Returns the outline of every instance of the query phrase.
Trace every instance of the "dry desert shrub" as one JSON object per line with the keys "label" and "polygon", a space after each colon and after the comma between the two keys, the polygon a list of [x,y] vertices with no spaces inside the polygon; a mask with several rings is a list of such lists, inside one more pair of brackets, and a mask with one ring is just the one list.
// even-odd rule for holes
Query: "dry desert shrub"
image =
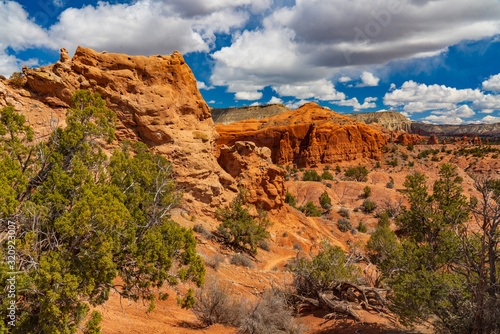
{"label": "dry desert shrub", "polygon": [[197,318],[205,325],[209,326],[217,323],[237,326],[241,317],[241,306],[232,296],[232,291],[228,284],[222,283],[215,279],[207,281],[202,288],[198,289],[195,295],[196,303],[192,309]]}
{"label": "dry desert shrub", "polygon": [[287,299],[285,293],[277,289],[271,289],[264,293],[261,299],[249,307],[244,314],[247,315],[241,321],[238,332],[242,334],[275,334],[279,333],[288,334],[297,334],[304,333],[306,328],[295,319],[292,314],[292,310],[287,304]]}
{"label": "dry desert shrub", "polygon": [[349,218],[350,217],[349,210],[349,209],[345,207],[341,207],[338,212],[340,216],[341,216],[345,218]]}
{"label": "dry desert shrub", "polygon": [[263,249],[264,250],[269,252],[270,250],[270,246],[268,242],[264,240],[261,240],[259,243],[259,248]]}
{"label": "dry desert shrub", "polygon": [[352,225],[350,221],[344,218],[339,218],[337,223],[338,227],[341,232],[346,232],[352,229]]}
{"label": "dry desert shrub", "polygon": [[215,270],[217,271],[221,263],[225,262],[225,257],[222,255],[218,253],[216,253],[211,257],[205,260],[205,264],[211,267]]}
{"label": "dry desert shrub", "polygon": [[238,333],[243,334],[275,334],[279,333],[288,334],[300,334],[305,332],[306,328],[295,319],[292,314],[292,309],[288,306],[286,293],[277,289],[273,289],[268,291],[263,294],[262,298],[252,303],[245,299],[237,299],[233,297],[233,293],[228,284],[224,284],[214,279],[209,281],[195,293],[196,303],[192,310],[197,317],[203,324],[208,326],[218,323],[238,327]]}
{"label": "dry desert shrub", "polygon": [[195,224],[193,227],[193,231],[199,233],[205,237],[207,239],[211,239],[214,237],[212,233],[208,230],[201,224]]}
{"label": "dry desert shrub", "polygon": [[249,268],[253,268],[254,266],[251,258],[243,254],[238,253],[238,254],[233,255],[230,260],[230,262],[231,264],[245,267]]}

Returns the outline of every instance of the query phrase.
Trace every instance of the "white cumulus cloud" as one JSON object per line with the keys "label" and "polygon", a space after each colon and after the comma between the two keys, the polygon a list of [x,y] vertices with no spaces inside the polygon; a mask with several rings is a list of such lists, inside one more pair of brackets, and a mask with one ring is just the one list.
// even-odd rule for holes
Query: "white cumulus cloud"
{"label": "white cumulus cloud", "polygon": [[490,114],[496,111],[500,110],[500,94],[488,94],[478,89],[459,89],[442,85],[430,85],[420,84],[410,80],[404,83],[400,89],[394,89],[384,95],[384,104],[395,108],[396,110],[403,111],[407,114],[429,112],[432,114],[423,119],[436,123],[460,124],[466,122],[466,119],[475,116],[477,112]]}
{"label": "white cumulus cloud", "polygon": [[292,110],[298,109],[299,107],[311,101],[303,100],[295,100],[297,101],[292,101],[288,102],[284,105],[287,105],[285,106]]}
{"label": "white cumulus cloud", "polygon": [[50,42],[49,41],[47,33],[30,19],[26,11],[19,3],[12,1],[2,1],[0,4],[0,49],[5,50],[8,46],[16,50],[22,50],[36,46],[43,46]]}
{"label": "white cumulus cloud", "polygon": [[[500,34],[500,2],[496,0],[434,0],[430,1],[358,0],[296,0],[293,5],[278,7],[263,19],[261,27],[235,34],[231,44],[214,53],[215,66],[211,80],[213,84],[225,86],[232,92],[256,90],[267,86],[278,87],[283,85],[300,86],[305,83],[331,79],[339,74],[341,69],[356,70],[364,69],[361,86],[377,86],[380,80],[365,69],[395,60],[433,56],[464,40],[476,40]],[[338,82],[348,82],[346,75]]]}
{"label": "white cumulus cloud", "polygon": [[459,125],[465,122],[461,119],[462,118],[452,116],[444,115],[439,116],[435,115],[431,115],[424,118],[422,119],[424,120],[430,122],[428,123],[446,124]]}
{"label": "white cumulus cloud", "polygon": [[500,74],[496,74],[498,75],[494,75],[490,76],[490,78],[482,83],[482,87],[484,90],[496,92],[500,92]]}
{"label": "white cumulus cloud", "polygon": [[396,89],[385,94],[383,103],[389,106],[402,108],[406,113],[418,113],[426,111],[441,110],[454,110],[458,108],[458,104],[465,102],[474,102],[479,103],[485,99],[484,93],[477,89],[458,89],[441,85],[433,85],[419,84],[411,80],[404,83],[400,89]]}
{"label": "white cumulus cloud", "polygon": [[204,90],[210,90],[216,88],[212,86],[208,86],[202,81],[197,81],[197,86],[199,90],[203,89]]}
{"label": "white cumulus cloud", "polygon": [[345,94],[340,92],[336,91],[332,82],[325,80],[317,80],[319,81],[292,84],[278,85],[272,86],[275,91],[281,96],[292,96],[301,99],[305,99],[314,98],[320,100],[340,100],[345,99]]}
{"label": "white cumulus cloud", "polygon": [[348,106],[353,107],[354,111],[358,111],[362,109],[375,108],[376,104],[372,101],[376,101],[378,99],[375,97],[366,97],[363,103],[361,105],[356,97],[350,99],[334,102],[332,102],[333,104],[341,106]]}
{"label": "white cumulus cloud", "polygon": [[444,110],[434,111],[432,115],[426,117],[423,119],[433,123],[446,124],[456,124],[456,125],[464,123],[463,118],[468,118],[473,117],[476,113],[467,105],[463,105],[453,110]]}
{"label": "white cumulus cloud", "polygon": [[38,65],[37,59],[31,59],[27,61],[22,61],[7,52],[8,47],[18,51],[36,47],[44,46],[50,43],[47,33],[41,28],[28,18],[28,14],[24,8],[18,3],[13,1],[0,1],[0,74],[7,77],[14,72],[20,70],[22,65]]}
{"label": "white cumulus cloud", "polygon": [[361,80],[363,81],[355,86],[360,87],[371,87],[378,86],[380,79],[372,74],[373,73],[367,72],[366,71],[361,74]]}
{"label": "white cumulus cloud", "polygon": [[492,124],[495,123],[500,123],[500,117],[498,117],[487,115],[489,116],[486,116],[479,122],[484,123]]}
{"label": "white cumulus cloud", "polygon": [[259,11],[267,8],[271,5],[271,0],[212,0],[208,1],[204,0],[170,0],[169,3],[174,7],[176,11],[186,16],[191,17],[208,14],[215,11],[218,11],[229,8],[236,8],[241,7],[248,8],[252,11]]}
{"label": "white cumulus cloud", "polygon": [[338,81],[338,82],[343,83],[349,82],[353,80],[353,79],[347,76],[343,76],[339,78]]}
{"label": "white cumulus cloud", "polygon": [[283,100],[282,99],[275,96],[274,96],[266,103],[269,104],[283,104]]}
{"label": "white cumulus cloud", "polygon": [[[111,52],[146,55],[159,54],[169,54],[176,50],[183,53],[196,52],[210,52],[214,46],[217,34],[230,34],[233,30],[244,26],[252,14],[267,9],[271,4],[271,0],[216,0],[212,1],[194,0],[174,0],[170,1],[152,0],[138,0],[128,3],[121,3],[100,1],[95,5],[87,5],[80,8],[69,7],[62,12],[55,23],[47,29],[38,26],[21,5],[14,1],[0,1],[0,53],[5,54],[8,47],[16,51],[39,47],[45,47],[57,50],[65,46],[71,54],[78,45]],[[18,66],[19,61],[11,56],[2,56],[0,72],[4,73]],[[65,5],[61,0],[53,0],[55,5]],[[71,1],[66,4],[72,6]]]}
{"label": "white cumulus cloud", "polygon": [[262,92],[247,92],[243,91],[241,92],[237,92],[235,95],[235,99],[238,100],[257,100],[261,98],[262,98],[263,95]]}
{"label": "white cumulus cloud", "polygon": [[176,50],[183,53],[199,51],[208,52],[214,44],[216,33],[228,33],[231,28],[242,26],[248,19],[248,14],[243,11],[239,11],[232,6],[208,8],[202,15],[192,17],[183,15],[176,10],[177,6],[165,2],[148,0],[141,0],[128,4],[111,4],[104,2],[99,2],[95,7],[90,5],[80,8],[68,8],[61,14],[57,23],[51,27],[49,33],[54,44],[67,46],[69,50],[74,50],[78,44],[98,50],[106,50],[110,52],[119,52],[131,54],[169,54]]}

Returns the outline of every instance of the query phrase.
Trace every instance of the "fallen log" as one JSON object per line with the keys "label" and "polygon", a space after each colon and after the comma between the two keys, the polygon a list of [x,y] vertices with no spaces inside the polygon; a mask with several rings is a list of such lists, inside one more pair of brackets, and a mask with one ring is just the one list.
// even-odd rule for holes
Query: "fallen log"
{"label": "fallen log", "polygon": [[[345,314],[352,317],[353,318],[357,321],[361,321],[361,319],[359,315],[354,311],[348,302],[342,301],[335,301],[331,300],[324,295],[325,294],[319,293],[319,297],[324,304],[331,310],[334,312],[339,313]],[[328,318],[330,318],[333,316],[330,314],[324,317]]]}

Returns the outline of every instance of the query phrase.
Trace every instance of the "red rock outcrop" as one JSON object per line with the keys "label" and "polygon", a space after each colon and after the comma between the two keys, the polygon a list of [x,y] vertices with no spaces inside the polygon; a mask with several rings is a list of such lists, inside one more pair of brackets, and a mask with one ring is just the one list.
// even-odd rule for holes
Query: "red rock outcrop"
{"label": "red rock outcrop", "polygon": [[307,103],[298,109],[289,111],[276,116],[260,120],[247,120],[226,125],[218,124],[216,128],[220,135],[217,146],[221,147],[225,145],[232,146],[238,141],[250,141],[261,147],[270,148],[272,161],[281,165],[294,164],[300,167],[306,167],[364,158],[381,159],[381,147],[386,144],[386,140],[381,133],[373,130],[366,125],[353,119],[339,114],[327,108],[323,108],[315,103]]}
{"label": "red rock outcrop", "polygon": [[154,148],[156,152],[165,156],[173,163],[178,182],[185,191],[184,201],[188,204],[195,200],[216,207],[226,203],[232,195],[225,192],[224,185],[229,186],[235,181],[218,164],[214,154],[216,141],[218,137],[208,107],[197,89],[195,77],[179,52],[166,56],[129,56],[124,54],[100,53],[90,49],[79,47],[71,59],[65,49],[61,49],[61,58],[55,64],[45,67],[32,69],[22,68],[27,80],[27,86],[33,97],[53,107],[70,107],[72,93],[78,89],[89,89],[100,94],[106,101],[108,108],[116,112],[119,122],[117,129],[117,139],[122,140],[142,141]]}
{"label": "red rock outcrop", "polygon": [[393,142],[405,145],[411,144],[414,145],[426,140],[426,137],[421,136],[417,134],[400,133]]}
{"label": "red rock outcrop", "polygon": [[283,205],[286,191],[284,176],[287,171],[274,165],[271,160],[271,150],[266,147],[258,147],[252,142],[242,142],[238,141],[231,147],[225,145],[220,148],[220,155],[218,159],[219,164],[233,177],[236,179],[238,186],[249,190],[248,202],[266,210],[276,209]]}
{"label": "red rock outcrop", "polygon": [[436,136],[435,135],[431,135],[428,140],[427,145],[435,145],[439,144],[439,143]]}
{"label": "red rock outcrop", "polygon": [[482,145],[482,143],[481,139],[477,136],[476,135],[473,139],[473,144],[476,145]]}

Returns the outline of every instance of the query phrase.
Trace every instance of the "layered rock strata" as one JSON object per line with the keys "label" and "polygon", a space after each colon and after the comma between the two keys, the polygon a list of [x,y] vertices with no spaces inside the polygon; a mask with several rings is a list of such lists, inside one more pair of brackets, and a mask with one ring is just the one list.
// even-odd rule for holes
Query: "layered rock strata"
{"label": "layered rock strata", "polygon": [[411,128],[412,122],[400,113],[392,111],[380,111],[382,112],[360,113],[346,114],[344,115],[355,119],[366,124],[370,124],[375,123],[381,125],[389,130],[394,131],[399,131],[410,132]]}

